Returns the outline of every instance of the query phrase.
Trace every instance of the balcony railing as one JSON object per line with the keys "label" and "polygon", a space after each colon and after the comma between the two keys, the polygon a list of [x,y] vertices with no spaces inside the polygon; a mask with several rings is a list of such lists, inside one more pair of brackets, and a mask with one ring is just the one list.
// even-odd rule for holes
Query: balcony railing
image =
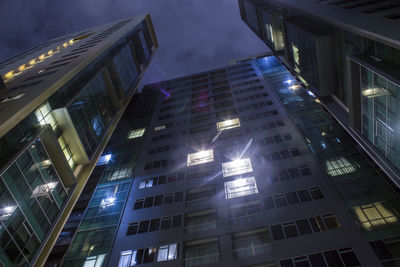
{"label": "balcony railing", "polygon": [[248,214],[248,215],[241,216],[230,218],[230,222],[232,225],[241,224],[246,224],[250,222],[257,222],[264,221],[265,217],[264,218],[264,213],[261,212],[261,213]]}
{"label": "balcony railing", "polygon": [[208,203],[214,199],[214,196],[208,196],[204,197],[190,200],[186,200],[185,205],[187,206],[198,205],[198,204],[203,202],[204,203]]}
{"label": "balcony railing", "polygon": [[250,247],[240,248],[233,250],[233,257],[237,259],[237,258],[241,258],[246,257],[258,255],[268,255],[272,254],[272,246],[269,242],[268,244],[264,244],[251,246]]}
{"label": "balcony railing", "polygon": [[221,253],[214,253],[216,254],[212,254],[201,256],[185,258],[183,259],[184,265],[184,267],[189,267],[202,265],[214,263],[219,262],[220,254]]}
{"label": "balcony railing", "polygon": [[216,228],[216,221],[213,221],[209,222],[200,224],[196,224],[190,225],[185,226],[185,233],[190,233],[201,232],[211,230]]}

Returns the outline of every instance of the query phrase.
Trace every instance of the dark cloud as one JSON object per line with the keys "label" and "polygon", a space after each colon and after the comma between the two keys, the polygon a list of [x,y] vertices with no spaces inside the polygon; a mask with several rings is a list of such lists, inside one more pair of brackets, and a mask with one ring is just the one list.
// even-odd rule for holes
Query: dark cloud
{"label": "dark cloud", "polygon": [[42,0],[31,1],[21,0],[0,1],[0,31],[2,35],[0,42],[0,61],[4,60],[47,40],[59,36],[82,30],[86,28],[140,14],[147,13],[151,14],[160,46],[159,50],[143,80],[143,84],[164,80],[220,67],[227,65],[230,59],[241,58],[267,51],[266,47],[254,33],[250,31],[240,18],[237,0],[74,0],[64,1]]}

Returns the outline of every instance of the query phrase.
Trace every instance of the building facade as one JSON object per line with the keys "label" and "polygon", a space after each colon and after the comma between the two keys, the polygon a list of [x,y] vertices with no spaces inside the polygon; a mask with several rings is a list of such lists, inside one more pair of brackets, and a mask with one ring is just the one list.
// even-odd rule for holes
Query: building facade
{"label": "building facade", "polygon": [[151,20],[149,15],[143,15],[104,25],[52,40],[8,60],[0,63],[1,80],[0,87],[0,180],[1,190],[0,207],[1,235],[0,262],[5,266],[14,266],[43,265],[74,205],[114,129],[137,88],[138,83],[152,58],[158,46]]}
{"label": "building facade", "polygon": [[333,0],[316,1],[312,0],[298,1],[276,0],[238,0],[242,19],[271,49],[298,78],[316,94],[331,113],[396,184],[400,186],[400,164],[399,107],[398,100],[400,77],[397,70],[400,65],[400,34],[397,30],[400,26],[399,15],[400,7],[397,1]]}
{"label": "building facade", "polygon": [[[367,154],[360,152],[356,143],[325,110],[313,93],[302,86],[278,59],[272,56],[260,56],[259,58],[242,60],[231,66],[145,86],[143,93],[131,107],[131,113],[124,117],[103,157],[110,161],[101,161],[97,167],[103,169],[97,186],[63,260],[62,266],[162,266],[378,266],[382,262],[388,266],[395,266],[397,259],[396,248],[400,241],[399,207],[399,194],[387,176],[376,168]],[[146,108],[135,107],[146,99]]]}

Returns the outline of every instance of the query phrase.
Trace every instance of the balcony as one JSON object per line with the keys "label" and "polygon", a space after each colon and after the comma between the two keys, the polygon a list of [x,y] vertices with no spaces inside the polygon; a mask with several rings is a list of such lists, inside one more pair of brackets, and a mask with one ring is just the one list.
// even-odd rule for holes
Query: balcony
{"label": "balcony", "polygon": [[263,212],[258,213],[250,214],[249,214],[241,216],[235,217],[230,218],[230,224],[233,225],[243,224],[247,224],[251,222],[259,222],[264,221],[265,217]]}
{"label": "balcony", "polygon": [[185,226],[185,233],[192,233],[203,232],[215,229],[216,227],[216,221],[212,221],[210,222],[199,224],[194,224]]}
{"label": "balcony", "polygon": [[270,243],[266,243],[268,244],[252,245],[248,247],[239,248],[232,251],[234,259],[235,258],[236,259],[240,258],[253,256],[260,255],[272,255],[272,244]]}
{"label": "balcony", "polygon": [[191,257],[185,258],[183,259],[184,267],[189,267],[203,265],[215,263],[219,262],[219,259],[221,254],[219,253],[214,253],[216,254],[212,254],[201,256]]}

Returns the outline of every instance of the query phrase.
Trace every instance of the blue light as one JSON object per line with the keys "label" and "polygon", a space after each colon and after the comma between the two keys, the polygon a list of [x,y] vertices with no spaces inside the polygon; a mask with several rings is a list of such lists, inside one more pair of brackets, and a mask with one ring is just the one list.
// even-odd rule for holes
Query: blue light
{"label": "blue light", "polygon": [[97,164],[97,166],[101,165],[108,164],[108,163],[111,159],[112,158],[112,154],[107,154],[102,156],[101,156],[98,161]]}

